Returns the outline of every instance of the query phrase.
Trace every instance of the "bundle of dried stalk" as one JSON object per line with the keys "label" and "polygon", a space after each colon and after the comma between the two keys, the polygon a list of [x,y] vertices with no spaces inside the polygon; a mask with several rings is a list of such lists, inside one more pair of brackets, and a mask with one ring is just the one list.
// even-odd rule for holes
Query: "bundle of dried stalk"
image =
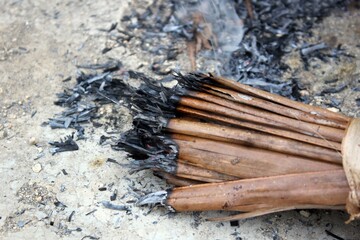
{"label": "bundle of dried stalk", "polygon": [[[135,111],[134,122],[135,128],[124,135],[117,144],[117,148],[126,149],[135,160],[130,165],[133,171],[145,169],[153,169],[155,174],[176,187],[169,191],[162,191],[145,196],[138,201],[138,205],[153,204],[162,204],[175,211],[195,211],[218,210],[240,211],[240,215],[216,219],[223,220],[246,218],[285,210],[313,208],[326,209],[347,209],[353,220],[359,216],[360,198],[358,152],[352,148],[360,146],[359,134],[353,133],[359,129],[360,124],[349,117],[320,108],[295,101],[216,76],[195,73],[184,76],[177,75],[178,85],[172,89],[167,89],[147,81],[130,99],[130,107]],[[348,164],[342,164],[347,151],[349,153]],[[347,126],[356,124],[350,132]],[[344,142],[349,142],[344,150]]]}

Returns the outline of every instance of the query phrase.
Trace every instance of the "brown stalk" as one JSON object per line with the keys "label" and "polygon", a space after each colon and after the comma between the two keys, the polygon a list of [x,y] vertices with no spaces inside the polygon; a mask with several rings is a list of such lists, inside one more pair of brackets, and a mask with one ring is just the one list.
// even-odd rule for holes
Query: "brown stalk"
{"label": "brown stalk", "polygon": [[333,170],[342,169],[342,167],[337,165],[299,157],[279,153],[260,149],[256,149],[242,146],[216,142],[192,137],[175,135],[173,137],[179,148],[178,157],[194,164],[199,167],[222,173],[227,175],[231,175],[240,178],[253,178],[288,174],[293,173],[302,173],[318,171]]}
{"label": "brown stalk", "polygon": [[289,130],[305,134],[316,137],[322,137],[328,140],[340,142],[344,136],[344,130],[336,128],[315,124],[301,121],[286,117],[273,113],[249,106],[239,103],[238,103],[205,93],[197,93],[193,95],[201,99],[189,98],[191,97],[183,97],[179,100],[179,104],[197,109],[211,111],[215,113],[230,117],[252,121],[259,123],[274,125],[271,127],[280,127]]}
{"label": "brown stalk", "polygon": [[342,160],[341,155],[337,152],[333,150],[313,145],[290,139],[284,138],[250,130],[247,130],[219,125],[208,123],[204,123],[181,119],[170,119],[166,127],[169,132],[211,139],[240,144],[252,147],[256,147],[300,156],[327,161],[332,163],[341,164]]}
{"label": "brown stalk", "polygon": [[[327,119],[321,118],[318,116],[292,108],[279,104],[267,101],[263,99],[241,93],[228,89],[222,88],[207,84],[203,84],[204,87],[206,87],[205,91],[212,94],[217,96],[223,99],[227,99],[232,101],[241,103],[260,108],[268,111],[295,119],[307,122],[328,126],[332,127],[345,129],[347,124],[341,123]],[[194,91],[195,96],[199,93]]]}
{"label": "brown stalk", "polygon": [[[213,33],[211,24],[205,21],[203,14],[200,12],[196,12],[192,14],[192,18],[194,26],[192,30],[194,36],[193,39],[187,42],[187,46],[188,54],[192,71],[196,71],[196,61],[197,53],[202,49],[208,49],[208,50],[213,48],[211,44],[210,45],[210,41],[211,41],[216,49],[217,45],[217,41],[216,37]],[[201,27],[202,31],[198,31],[199,27],[200,25]]]}
{"label": "brown stalk", "polygon": [[178,159],[177,163],[177,167],[175,175],[179,177],[205,182],[220,182],[234,180],[238,179],[237,177],[231,176],[211,170],[206,169],[186,163],[187,161],[181,160],[183,159]]}
{"label": "brown stalk", "polygon": [[245,6],[247,10],[248,16],[249,14],[250,19],[254,19],[254,16],[252,4],[251,0],[245,0],[244,3],[245,1]]}
{"label": "brown stalk", "polygon": [[213,120],[215,121],[233,125],[236,126],[252,129],[271,134],[304,142],[332,149],[339,151],[341,150],[341,145],[340,143],[327,140],[306,135],[294,132],[280,129],[260,124],[253,123],[251,122],[241,121],[231,118],[225,116],[190,108],[179,105],[177,108],[177,111],[191,116],[196,117],[203,119]]}
{"label": "brown stalk", "polygon": [[[149,144],[151,151],[143,162],[136,165],[138,169],[149,168],[162,168],[172,174],[161,172],[157,173],[169,182],[182,187],[150,194],[139,199],[138,205],[157,203],[164,204],[177,211],[202,211],[217,210],[240,211],[241,215],[216,219],[225,220],[247,218],[275,212],[301,208],[345,209],[345,205],[353,209],[346,208],[353,220],[360,216],[359,199],[360,194],[358,184],[359,177],[356,171],[360,169],[356,152],[359,146],[358,131],[352,131],[352,124],[357,122],[348,117],[316,107],[297,102],[223,78],[194,74],[195,78],[184,78],[183,85],[193,89],[202,89],[194,91],[181,91],[176,112],[182,114],[185,118],[171,118],[158,139],[156,130],[154,130],[155,136]],[[143,145],[148,146],[140,142],[140,151],[144,152]],[[196,44],[195,51],[203,45]],[[160,153],[154,152],[152,148],[159,149]],[[344,135],[350,129],[351,134]],[[168,133],[173,142],[169,142]],[[197,82],[192,85],[191,80]],[[360,122],[356,129],[360,129]],[[168,154],[169,158],[162,158]],[[351,182],[351,175],[355,180]],[[347,140],[348,135],[352,140]]]}
{"label": "brown stalk", "polygon": [[281,207],[269,206],[269,208],[265,209],[261,209],[249,212],[242,213],[240,214],[223,217],[219,217],[208,219],[210,221],[228,221],[246,219],[250,218],[264,215],[272,213],[286,211],[300,209],[317,209],[338,210],[344,210],[344,206],[343,205],[337,206],[315,205],[297,205],[295,206]]}
{"label": "brown stalk", "polygon": [[[291,100],[281,96],[269,93],[265,91],[248,86],[231,80],[216,76],[211,76],[210,79],[222,85],[234,90],[244,93],[259,97],[267,100],[273,102],[296,109],[327,119],[335,121],[346,124],[351,120],[351,118],[338,113],[335,113],[325,109],[315,106],[313,106]],[[200,75],[200,77],[209,78],[209,76],[205,75]]]}
{"label": "brown stalk", "polygon": [[190,66],[192,71],[196,71],[196,53],[197,55],[196,49],[196,45],[197,45],[195,40],[191,40],[186,43],[188,55],[190,63]]}
{"label": "brown stalk", "polygon": [[[167,197],[166,204],[177,211],[196,211],[219,210],[247,211],[249,212],[259,210],[258,206],[263,206],[259,209],[269,209],[269,203],[271,208],[287,208],[290,206],[309,205],[326,206],[341,206],[345,205],[347,196],[350,190],[343,170],[337,170],[333,171],[329,171],[306,173],[277,176],[262,178],[248,179],[212,184],[202,184],[191,186],[177,188],[173,189]],[[247,206],[253,206],[251,209]]]}
{"label": "brown stalk", "polygon": [[165,172],[159,171],[155,171],[154,174],[155,175],[166,180],[167,182],[168,183],[179,187],[180,186],[188,186],[197,184],[204,183],[204,182],[193,180],[183,178],[176,176],[173,175]]}
{"label": "brown stalk", "polygon": [[[259,148],[250,147],[239,144],[232,143],[220,141],[216,141],[209,139],[199,137],[180,134],[172,134],[171,136],[175,141],[179,140],[189,145],[189,147],[196,149],[224,154],[235,156],[241,156],[244,152],[250,156],[254,156],[250,159],[263,158],[269,158],[266,156],[273,156],[276,158],[274,159],[281,158],[284,156],[296,160],[300,160],[295,156],[294,156],[278,152],[270,151],[264,149],[260,149],[267,154],[272,154],[270,155],[257,155]],[[338,164],[341,165],[341,163]],[[305,158],[300,158],[303,159]]]}

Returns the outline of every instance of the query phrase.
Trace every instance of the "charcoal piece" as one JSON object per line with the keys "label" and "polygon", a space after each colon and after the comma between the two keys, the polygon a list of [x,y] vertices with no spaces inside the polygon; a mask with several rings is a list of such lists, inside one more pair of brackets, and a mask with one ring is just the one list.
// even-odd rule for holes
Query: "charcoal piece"
{"label": "charcoal piece", "polygon": [[56,141],[49,142],[50,145],[54,147],[50,148],[50,151],[52,154],[53,155],[57,153],[69,151],[75,151],[79,149],[78,145],[76,143],[73,139],[73,136],[70,135],[66,137],[65,138],[64,140]]}
{"label": "charcoal piece", "polygon": [[66,233],[67,231],[67,233],[71,233],[75,231],[77,232],[81,232],[82,230],[82,229],[78,227],[79,228],[71,229],[67,229]]}
{"label": "charcoal piece", "polygon": [[103,124],[93,121],[93,123],[92,121],[93,127],[98,128],[103,126]]}
{"label": "charcoal piece", "polygon": [[167,60],[176,60],[178,55],[180,52],[180,50],[176,48],[171,48],[167,50],[166,57]]}
{"label": "charcoal piece", "polygon": [[110,201],[115,201],[117,197],[118,192],[116,188],[113,193],[110,197]]}
{"label": "charcoal piece", "polygon": [[104,54],[112,50],[112,48],[107,47],[105,48],[101,51],[102,53],[103,54]]}
{"label": "charcoal piece", "polygon": [[116,28],[118,24],[119,23],[115,22],[113,24],[112,22],[109,28],[100,28],[98,29],[99,31],[108,32],[108,33],[116,29]]}
{"label": "charcoal piece", "polygon": [[334,79],[326,80],[325,83],[326,84],[334,83],[338,81],[340,79],[336,78]]}
{"label": "charcoal piece", "polygon": [[73,78],[70,76],[62,80],[62,82],[67,82],[71,80]]}
{"label": "charcoal piece", "polygon": [[358,98],[354,101],[356,101],[357,107],[360,107],[360,98]]}
{"label": "charcoal piece", "polygon": [[128,211],[130,210],[129,206],[123,205],[117,205],[112,203],[108,201],[102,201],[101,204],[106,208],[114,210],[123,211]]}
{"label": "charcoal piece", "polygon": [[31,118],[33,118],[37,113],[36,109],[35,112],[34,110],[31,114]]}
{"label": "charcoal piece", "polygon": [[344,83],[342,84],[341,84],[335,87],[331,87],[323,90],[319,95],[322,95],[334,93],[338,93],[344,90],[347,86],[347,85],[348,84]]}
{"label": "charcoal piece", "polygon": [[233,227],[239,227],[239,221],[230,221],[230,226]]}
{"label": "charcoal piece", "polygon": [[54,102],[55,105],[62,106],[69,106],[74,102],[80,100],[80,94],[76,93],[71,94],[66,91],[65,91],[62,93],[57,94],[58,99]]}
{"label": "charcoal piece", "polygon": [[173,75],[170,75],[166,76],[160,80],[159,81],[159,82],[164,83],[170,82],[174,80],[175,79]]}
{"label": "charcoal piece", "polygon": [[331,98],[330,100],[331,102],[331,106],[335,107],[339,107],[340,105],[343,101],[339,99],[335,98]]}
{"label": "charcoal piece", "polygon": [[95,209],[85,214],[87,216],[97,211],[97,209]]}
{"label": "charcoal piece", "polygon": [[107,32],[111,32],[111,31],[115,30],[118,24],[117,22],[113,23],[112,23],[110,27],[107,31]]}
{"label": "charcoal piece", "polygon": [[107,95],[104,93],[100,91],[96,91],[96,93],[105,99],[106,99],[110,102],[112,102],[118,105],[119,105],[119,103],[117,99]]}
{"label": "charcoal piece", "polygon": [[100,238],[101,237],[96,237],[89,235],[82,237],[81,240],[89,239],[92,240],[99,240]]}
{"label": "charcoal piece", "polygon": [[125,42],[129,42],[131,39],[135,37],[134,35],[127,31],[121,30],[122,29],[117,29],[117,32],[112,32],[110,36],[108,37],[112,40],[116,42],[118,46],[126,46]]}
{"label": "charcoal piece", "polygon": [[323,49],[327,49],[329,47],[324,43],[320,43],[318,44],[317,44],[309,46],[303,47],[300,52],[301,52],[301,54],[305,56],[310,54],[316,51],[323,50]]}
{"label": "charcoal piece", "polygon": [[94,106],[91,102],[89,103],[79,102],[80,98],[79,99],[75,99],[71,105],[70,107],[66,104],[61,105],[69,108],[68,109],[64,111],[59,115],[53,118],[49,119],[48,123],[51,128],[70,128],[68,127],[75,128],[78,132],[79,138],[81,139],[83,138],[82,133],[83,131],[79,125],[79,123],[83,122],[87,122],[97,117],[95,113],[97,109],[95,105]]}
{"label": "charcoal piece", "polygon": [[99,144],[100,145],[101,145],[107,140],[112,138],[110,137],[108,137],[103,135],[100,137]]}
{"label": "charcoal piece", "polygon": [[55,206],[61,208],[61,209],[65,209],[67,206],[61,202],[57,200],[54,202],[54,204]]}
{"label": "charcoal piece", "polygon": [[77,140],[84,140],[85,138],[85,131],[84,127],[83,127],[79,125],[75,126],[76,131],[77,129],[76,134]]}
{"label": "charcoal piece", "polygon": [[81,83],[80,85],[83,85],[85,83],[90,84],[96,81],[102,80],[106,80],[106,77],[109,76],[110,72],[105,72],[105,73],[94,76]]}
{"label": "charcoal piece", "polygon": [[122,63],[120,61],[114,60],[109,60],[108,62],[100,64],[77,65],[77,68],[89,69],[96,70],[100,70],[100,69],[104,72],[114,71],[119,69],[122,67]]}
{"label": "charcoal piece", "polygon": [[330,236],[335,239],[340,240],[344,240],[346,239],[339,236],[328,230],[325,230],[325,233],[329,236]]}
{"label": "charcoal piece", "polygon": [[123,166],[121,164],[114,159],[108,158],[107,161],[108,162],[117,164]]}
{"label": "charcoal piece", "polygon": [[75,213],[75,211],[72,211],[68,218],[68,222],[71,222],[73,217]]}

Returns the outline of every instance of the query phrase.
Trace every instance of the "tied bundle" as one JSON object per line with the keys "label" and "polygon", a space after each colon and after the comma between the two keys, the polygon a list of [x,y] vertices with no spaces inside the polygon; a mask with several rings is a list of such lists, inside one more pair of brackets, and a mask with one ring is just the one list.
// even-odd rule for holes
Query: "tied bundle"
{"label": "tied bundle", "polygon": [[294,209],[346,209],[350,215],[349,221],[359,218],[360,196],[360,166],[359,162],[360,150],[360,121],[328,110],[298,102],[220,77],[198,73],[184,75],[176,74],[178,84],[170,90],[144,78],[145,83],[129,97],[129,106],[134,113],[133,123],[135,127],[121,137],[115,148],[126,150],[134,160],[129,164],[132,172],[150,168],[157,175],[176,187],[170,190],[151,193],[139,199],[137,205],[161,204],[174,211],[197,211],[224,210],[242,212],[234,216],[220,217],[215,220],[242,219],[276,212]]}

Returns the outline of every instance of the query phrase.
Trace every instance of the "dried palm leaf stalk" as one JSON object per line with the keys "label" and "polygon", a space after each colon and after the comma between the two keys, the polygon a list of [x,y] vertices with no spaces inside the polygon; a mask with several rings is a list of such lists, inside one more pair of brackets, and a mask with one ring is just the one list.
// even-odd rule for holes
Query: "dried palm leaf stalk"
{"label": "dried palm leaf stalk", "polygon": [[225,220],[252,217],[279,211],[302,208],[337,209],[346,209],[351,215],[351,221],[359,216],[360,208],[360,166],[359,162],[360,124],[358,120],[314,106],[301,103],[223,78],[204,74],[195,73],[186,75],[177,75],[178,85],[171,89],[167,89],[154,83],[148,81],[132,94],[128,105],[134,112],[134,129],[126,133],[118,142],[116,147],[128,151],[135,160],[130,163],[131,170],[153,169],[156,175],[177,186],[169,191],[162,191],[145,196],[139,200],[138,205],[153,204],[162,204],[175,211],[192,211],[225,210],[242,212],[239,215],[216,219]]}

